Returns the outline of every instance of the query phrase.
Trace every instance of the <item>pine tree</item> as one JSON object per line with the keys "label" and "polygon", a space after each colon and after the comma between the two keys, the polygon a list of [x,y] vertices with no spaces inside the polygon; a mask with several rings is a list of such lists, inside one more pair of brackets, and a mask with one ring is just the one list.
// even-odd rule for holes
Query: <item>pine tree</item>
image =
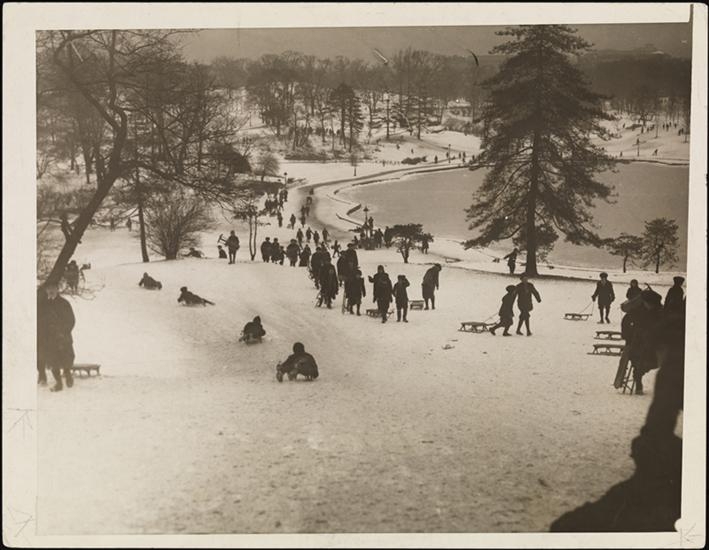
{"label": "pine tree", "polygon": [[539,227],[563,233],[567,240],[575,244],[600,244],[600,239],[592,230],[590,208],[595,198],[608,199],[612,188],[594,179],[595,172],[611,168],[613,161],[601,148],[591,144],[591,135],[607,138],[608,134],[598,122],[611,119],[600,108],[602,97],[590,91],[580,71],[569,62],[569,56],[583,52],[590,46],[570,28],[562,25],[541,25],[510,28],[497,34],[512,37],[511,41],[495,47],[491,52],[510,55],[495,75],[483,84],[490,96],[482,115],[489,132],[483,138],[483,151],[476,164],[490,168],[472,206],[466,211],[471,230],[479,230],[478,235],[465,243],[466,248],[486,245],[524,232],[526,252],[526,274],[536,276]]}
{"label": "pine tree", "polygon": [[678,231],[678,226],[674,219],[658,218],[645,223],[645,229],[642,237],[643,243],[642,254],[646,266],[654,263],[655,273],[659,273],[660,266],[664,264],[668,265],[672,265],[677,261]]}

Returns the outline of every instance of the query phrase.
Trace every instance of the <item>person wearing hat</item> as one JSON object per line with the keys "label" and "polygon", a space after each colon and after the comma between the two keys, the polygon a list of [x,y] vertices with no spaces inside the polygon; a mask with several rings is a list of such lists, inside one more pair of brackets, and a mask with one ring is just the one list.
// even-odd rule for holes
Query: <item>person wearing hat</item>
{"label": "person wearing hat", "polygon": [[361,272],[358,268],[351,277],[345,280],[344,284],[345,294],[347,306],[347,310],[350,314],[354,314],[354,309],[356,306],[356,315],[360,316],[360,308],[363,297],[366,297],[366,292],[364,280]]}
{"label": "person wearing hat", "polygon": [[680,310],[684,307],[683,303],[684,299],[684,292],[682,286],[685,280],[682,276],[677,276],[673,278],[674,284],[668,291],[665,299],[664,310],[667,312],[675,312]]}
{"label": "person wearing hat", "polygon": [[276,377],[279,383],[283,381],[283,375],[287,374],[290,379],[295,379],[299,373],[303,375],[309,380],[318,379],[319,373],[317,364],[313,356],[306,352],[302,343],[296,342],[293,346],[293,353],[283,363],[279,363],[276,368]]}
{"label": "person wearing hat", "polygon": [[642,291],[639,286],[638,280],[633,278],[630,282],[630,285],[626,293],[626,299],[630,300],[640,295]]}
{"label": "person wearing hat", "polygon": [[501,301],[502,303],[499,312],[499,322],[489,329],[490,333],[495,336],[495,329],[504,328],[503,336],[511,336],[509,329],[513,324],[514,315],[513,308],[514,302],[516,295],[516,285],[508,285],[506,288],[507,293],[503,297]]}
{"label": "person wearing hat", "polygon": [[300,248],[297,243],[295,239],[291,239],[289,244],[286,249],[286,256],[288,257],[291,267],[296,267],[300,252]]}
{"label": "person wearing hat", "polygon": [[657,336],[656,329],[662,317],[662,296],[652,289],[648,288],[641,291],[639,299],[626,301],[621,306],[622,311],[632,315],[631,339],[626,339],[626,347],[628,347],[628,357],[633,366],[636,395],[642,395],[644,390],[642,380],[645,373],[658,367],[657,358],[655,353]]}
{"label": "person wearing hat", "polygon": [[600,275],[600,279],[597,283],[595,291],[591,298],[594,303],[597,297],[600,316],[599,324],[604,324],[604,318],[606,323],[610,323],[609,316],[610,307],[615,298],[612,283],[608,279],[608,274],[603,271]]}
{"label": "person wearing hat", "polygon": [[45,283],[39,294],[37,307],[38,379],[39,384],[43,385],[47,383],[46,368],[50,368],[56,383],[50,391],[61,391],[63,387],[62,378],[63,373],[67,387],[73,387],[73,379],[71,371],[75,357],[73,346],[72,331],[75,324],[75,317],[70,303],[59,294],[58,284],[56,280],[50,280]]}
{"label": "person wearing hat", "polygon": [[393,299],[393,287],[389,276],[382,265],[378,265],[377,272],[374,276],[369,276],[368,279],[373,285],[373,302],[377,303],[378,310],[382,318],[382,324],[387,321],[389,306]]}
{"label": "person wearing hat", "polygon": [[260,340],[266,333],[265,329],[263,328],[260,316],[255,316],[252,321],[246,323],[242,331],[241,339],[247,342],[255,340]]}
{"label": "person wearing hat", "polygon": [[530,313],[533,309],[532,297],[534,297],[538,303],[542,302],[539,294],[533,284],[529,282],[526,275],[522,274],[520,277],[521,282],[516,287],[517,304],[520,311],[519,321],[517,327],[516,334],[521,335],[521,328],[523,323],[525,324],[527,336],[531,336],[530,323]]}
{"label": "person wearing hat", "polygon": [[153,278],[145,271],[142,278],[138,284],[142,287],[149,290],[162,290],[162,284],[158,281]]}
{"label": "person wearing hat", "polygon": [[423,278],[422,285],[422,296],[425,302],[425,310],[429,310],[429,300],[431,304],[431,309],[435,310],[435,290],[439,288],[439,274],[442,268],[440,264],[437,263],[427,270]]}
{"label": "person wearing hat", "polygon": [[230,230],[230,235],[225,242],[228,250],[228,254],[229,264],[234,264],[237,252],[240,247],[240,241],[236,235],[234,230]]}
{"label": "person wearing hat", "polygon": [[270,241],[270,237],[265,237],[265,240],[261,243],[260,248],[261,253],[262,257],[262,261],[269,264],[272,247],[272,243]]}
{"label": "person wearing hat", "polygon": [[226,252],[221,245],[218,245],[218,255],[219,259],[227,259],[228,257]]}

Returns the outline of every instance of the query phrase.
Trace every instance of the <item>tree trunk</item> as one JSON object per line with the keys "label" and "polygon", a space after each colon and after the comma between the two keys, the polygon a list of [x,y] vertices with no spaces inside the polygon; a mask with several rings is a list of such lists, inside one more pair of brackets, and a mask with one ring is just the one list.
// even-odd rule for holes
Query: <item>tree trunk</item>
{"label": "tree trunk", "polygon": [[628,257],[628,255],[625,255],[623,261],[623,273],[626,273],[626,268]]}
{"label": "tree trunk", "polygon": [[146,231],[144,214],[142,193],[140,193],[138,201],[138,216],[139,224],[140,246],[141,250],[142,262],[147,263],[150,261],[148,253],[146,235]]}
{"label": "tree trunk", "polygon": [[660,262],[660,255],[659,252],[656,256],[655,271],[656,274],[659,274]]}

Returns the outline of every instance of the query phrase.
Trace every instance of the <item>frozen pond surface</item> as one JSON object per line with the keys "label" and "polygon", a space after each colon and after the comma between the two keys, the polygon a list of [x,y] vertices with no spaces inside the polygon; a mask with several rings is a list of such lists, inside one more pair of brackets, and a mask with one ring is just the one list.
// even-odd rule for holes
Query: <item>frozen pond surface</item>
{"label": "frozen pond surface", "polygon": [[[472,232],[468,230],[464,209],[471,204],[473,194],[482,183],[486,171],[457,170],[422,175],[389,182],[355,187],[341,192],[340,196],[368,206],[376,224],[381,226],[399,223],[422,223],[425,229],[437,236],[464,239],[470,238]],[[599,200],[595,208],[594,217],[598,232],[603,237],[618,236],[621,232],[641,235],[646,220],[663,217],[675,219],[678,223],[680,244],[678,268],[685,270],[686,258],[688,195],[688,166],[668,166],[645,163],[619,165],[616,172],[605,172],[599,176],[601,181],[614,185],[616,195],[612,205]],[[587,246],[577,246],[563,241],[561,236],[549,258],[550,263],[585,266],[619,266],[619,259],[602,250]],[[505,250],[504,242],[499,244],[499,250]]]}

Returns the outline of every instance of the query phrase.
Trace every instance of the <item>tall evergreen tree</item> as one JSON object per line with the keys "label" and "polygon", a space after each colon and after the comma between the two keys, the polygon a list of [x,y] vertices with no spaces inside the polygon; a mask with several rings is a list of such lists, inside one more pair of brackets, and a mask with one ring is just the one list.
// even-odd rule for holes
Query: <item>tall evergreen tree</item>
{"label": "tall evergreen tree", "polygon": [[496,75],[483,83],[490,96],[482,115],[489,130],[482,143],[483,151],[476,165],[491,168],[466,215],[472,230],[478,230],[477,236],[465,243],[466,248],[484,246],[496,241],[512,238],[523,230],[525,237],[527,275],[537,275],[538,232],[540,227],[563,233],[568,241],[577,244],[600,244],[600,238],[593,232],[589,209],[596,198],[608,200],[612,189],[594,178],[596,172],[610,168],[614,162],[602,149],[591,142],[592,135],[608,138],[608,133],[598,122],[611,119],[601,109],[602,96],[591,92],[581,73],[570,61],[570,56],[584,52],[590,45],[575,34],[575,30],[563,25],[542,25],[509,28],[497,34],[513,39],[494,48],[491,53],[509,54]]}

